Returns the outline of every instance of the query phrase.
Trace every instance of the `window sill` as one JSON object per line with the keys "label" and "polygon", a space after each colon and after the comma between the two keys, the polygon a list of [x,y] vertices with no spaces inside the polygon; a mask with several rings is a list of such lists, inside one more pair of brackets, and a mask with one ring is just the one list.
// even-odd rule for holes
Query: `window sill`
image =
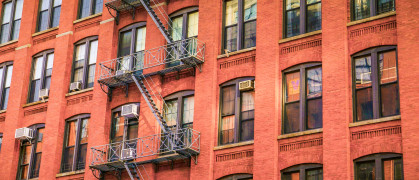
{"label": "window sill", "polygon": [[19,41],[17,40],[13,40],[2,44],[0,44],[0,47],[6,46],[12,44],[16,43],[17,42]]}
{"label": "window sill", "polygon": [[250,140],[252,141],[248,141],[237,143],[231,144],[218,146],[214,147],[214,150],[219,150],[232,148],[237,147],[243,146],[250,145],[254,144],[254,140]]}
{"label": "window sill", "polygon": [[77,24],[77,23],[85,21],[99,16],[102,16],[102,13],[96,13],[98,14],[91,15],[77,20],[73,21],[73,24]]}
{"label": "window sill", "polygon": [[4,110],[0,110],[0,114],[6,113],[6,109]]}
{"label": "window sill", "polygon": [[315,31],[299,35],[283,39],[279,40],[279,44],[280,44],[296,40],[312,36],[319,34],[323,33],[322,32],[322,30],[318,30],[316,31]]}
{"label": "window sill", "polygon": [[92,88],[86,88],[88,89],[84,89],[82,90],[69,93],[68,93],[65,95],[66,97],[75,95],[80,94],[86,92],[92,91],[94,89]]}
{"label": "window sill", "polygon": [[390,12],[379,15],[367,18],[355,21],[347,23],[348,28],[350,26],[351,26],[364,23],[367,22],[372,21],[383,18],[396,15],[396,11],[391,11],[393,12]]}
{"label": "window sill", "polygon": [[56,27],[55,27],[42,31],[32,34],[32,38],[33,37],[43,34],[56,30],[60,27],[58,26]]}
{"label": "window sill", "polygon": [[232,56],[238,54],[251,51],[256,50],[256,47],[253,47],[249,48],[240,50],[225,54],[219,55],[218,54],[217,59],[219,59]]}
{"label": "window sill", "polygon": [[299,132],[287,134],[280,135],[278,136],[278,140],[280,139],[284,139],[296,137],[307,135],[321,133],[323,132],[323,129],[321,128],[318,129],[310,130]]}
{"label": "window sill", "polygon": [[82,174],[86,172],[85,171],[84,169],[82,170],[74,171],[62,173],[56,174],[57,179],[59,177],[69,176],[78,174]]}
{"label": "window sill", "polygon": [[366,125],[370,124],[374,124],[383,122],[399,120],[401,119],[401,115],[397,115],[395,116],[387,117],[376,119],[362,121],[358,122],[351,123],[350,122],[349,127],[354,127]]}
{"label": "window sill", "polygon": [[36,105],[48,102],[48,99],[44,101],[38,101],[30,103],[28,103],[24,105],[23,104],[23,108]]}

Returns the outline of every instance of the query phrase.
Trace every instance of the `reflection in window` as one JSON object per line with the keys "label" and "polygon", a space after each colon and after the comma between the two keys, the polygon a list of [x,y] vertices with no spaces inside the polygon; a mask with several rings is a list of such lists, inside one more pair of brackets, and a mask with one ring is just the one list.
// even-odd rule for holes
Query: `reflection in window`
{"label": "reflection in window", "polygon": [[[394,0],[353,0],[352,9],[352,20],[359,20],[374,16],[388,12],[393,11],[395,11],[395,4]],[[372,6],[375,5],[377,6]]]}
{"label": "reflection in window", "polygon": [[320,164],[305,164],[301,165],[297,165],[286,169],[281,171],[281,180],[300,180],[300,176],[303,180],[323,180],[323,172],[322,165]]}
{"label": "reflection in window", "polygon": [[65,134],[64,145],[63,157],[62,161],[61,172],[68,172],[73,171],[80,170],[85,168],[87,148],[88,138],[88,125],[89,115],[81,115],[71,119],[67,121]]}
{"label": "reflection in window", "polygon": [[5,1],[3,4],[3,9],[1,21],[0,43],[1,44],[5,43],[12,40],[17,40],[19,36],[21,20],[23,7],[23,1],[25,0],[12,0],[10,1]]}
{"label": "reflection in window", "polygon": [[[290,37],[314,31],[321,30],[321,0],[286,0],[285,5],[285,37]],[[299,4],[306,3],[305,8]],[[305,25],[305,27],[300,27],[301,23]],[[306,16],[302,16],[303,13]]]}
{"label": "reflection in window", "polygon": [[380,179],[387,180],[403,180],[402,156],[398,154],[392,154],[388,153],[386,154],[375,154],[364,157],[358,159],[354,161],[355,167],[355,180],[382,180]]}

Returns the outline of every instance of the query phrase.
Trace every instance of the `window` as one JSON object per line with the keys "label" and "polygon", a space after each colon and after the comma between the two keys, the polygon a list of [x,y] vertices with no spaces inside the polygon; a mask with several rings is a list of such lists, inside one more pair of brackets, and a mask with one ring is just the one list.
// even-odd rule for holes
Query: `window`
{"label": "window", "polygon": [[34,138],[29,141],[28,140],[22,141],[20,151],[19,165],[18,172],[18,179],[20,180],[24,180],[39,177],[39,173],[42,154],[42,149],[44,130],[45,125],[43,124],[40,124],[32,126],[28,128],[33,129],[34,134]]}
{"label": "window", "polygon": [[98,42],[98,41],[97,37],[90,37],[92,38],[87,38],[76,44],[75,49],[75,53],[73,67],[73,71],[72,82],[80,82],[82,85],[82,89],[89,88],[93,87],[95,75],[95,66],[97,58]]}
{"label": "window", "polygon": [[103,4],[103,0],[79,0],[79,6],[78,19],[79,19],[92,15],[102,12]]}
{"label": "window", "polygon": [[0,133],[0,153],[1,151],[2,142],[3,138],[3,135],[4,134]]}
{"label": "window", "polygon": [[402,156],[398,154],[375,154],[364,157],[360,158],[354,161],[355,171],[355,180],[382,180],[380,179],[387,180],[403,180],[403,173]]}
{"label": "window", "polygon": [[220,109],[221,118],[220,121],[219,140],[219,144],[222,145],[241,142],[246,141],[253,140],[254,130],[254,104],[255,92],[254,90],[244,91],[239,91],[239,82],[250,80],[254,80],[253,76],[252,78],[242,78],[226,83],[221,86]]}
{"label": "window", "polygon": [[[112,111],[112,119],[111,136],[111,140],[110,138],[111,143],[115,143],[124,141],[125,140],[130,140],[138,138],[138,118],[131,118],[129,119],[122,116],[121,115],[122,106],[117,108]],[[120,151],[119,149],[115,149],[114,151],[119,153],[120,155]],[[134,103],[139,108],[140,105],[139,103]],[[111,159],[111,161],[115,160],[119,160],[117,159]],[[138,108],[137,112],[141,112]],[[119,155],[116,155],[112,157],[115,157]]]}
{"label": "window", "polygon": [[231,52],[256,46],[256,29],[257,7],[257,0],[229,0],[225,1],[224,24],[224,49]]}
{"label": "window", "polygon": [[165,98],[165,102],[166,104],[164,107],[164,119],[167,123],[168,126],[173,130],[187,128],[193,128],[194,103],[194,92],[192,91],[187,91],[183,92],[180,92],[169,96]]}
{"label": "window", "polygon": [[231,175],[224,177],[223,177],[217,180],[253,180],[253,176],[250,174],[234,174],[236,175]]}
{"label": "window", "polygon": [[1,31],[0,44],[5,43],[9,41],[18,39],[19,35],[21,20],[22,14],[23,0],[12,0],[8,1],[5,1],[3,4],[2,20],[1,27]]}
{"label": "window", "polygon": [[81,115],[74,117],[69,120],[67,120],[65,130],[64,146],[63,151],[62,161],[61,172],[66,172],[80,170],[85,169],[85,165],[87,149],[88,137],[88,121],[90,117],[89,115]]}
{"label": "window", "polygon": [[49,50],[38,54],[34,56],[32,66],[32,70],[30,82],[29,99],[29,103],[31,102],[35,102],[40,100],[39,95],[39,91],[42,89],[50,89],[52,70],[53,66],[54,54],[53,50]]}
{"label": "window", "polygon": [[321,28],[321,0],[284,0],[285,6],[285,11],[284,20],[285,30],[284,37],[290,37],[310,32],[320,30]]}
{"label": "window", "polygon": [[398,115],[400,114],[399,91],[398,83],[397,56],[396,47],[392,46],[376,48],[357,53],[353,56],[353,60],[352,67],[353,65],[354,103],[354,116],[355,121],[360,121]]}
{"label": "window", "polygon": [[284,88],[283,121],[283,134],[315,129],[322,127],[322,71],[320,63],[311,63],[297,66],[285,71],[283,77]]}
{"label": "window", "polygon": [[281,180],[323,180],[323,172],[322,165],[320,164],[302,164],[304,165],[299,165],[288,168],[282,171],[281,172]]}
{"label": "window", "polygon": [[3,110],[7,109],[8,102],[10,90],[12,74],[13,72],[13,63],[11,62],[8,62],[0,64],[0,102],[1,110]]}
{"label": "window", "polygon": [[394,11],[395,11],[395,1],[393,0],[352,0],[352,20],[358,20],[382,14],[387,12]]}
{"label": "window", "polygon": [[[124,28],[120,31],[119,40],[119,46],[118,57],[124,57],[118,65],[117,68],[119,70],[130,70],[135,68],[136,70],[142,69],[144,61],[144,53],[140,53],[145,49],[145,45],[146,31],[145,22],[141,22],[143,23],[138,23]],[[133,53],[137,53],[135,58],[127,55],[135,54]]]}
{"label": "window", "polygon": [[[197,6],[192,8],[188,8],[180,11],[171,15],[172,26],[170,32],[174,42],[189,38],[197,37],[198,35],[198,26],[199,14]],[[168,67],[172,67],[181,64],[181,62],[179,61],[175,61],[167,64]],[[188,46],[188,50],[191,51],[196,51],[193,46]]]}
{"label": "window", "polygon": [[57,27],[59,24],[61,5],[62,0],[39,0],[39,6],[38,25],[38,29],[37,27],[38,32],[46,30],[50,28]]}

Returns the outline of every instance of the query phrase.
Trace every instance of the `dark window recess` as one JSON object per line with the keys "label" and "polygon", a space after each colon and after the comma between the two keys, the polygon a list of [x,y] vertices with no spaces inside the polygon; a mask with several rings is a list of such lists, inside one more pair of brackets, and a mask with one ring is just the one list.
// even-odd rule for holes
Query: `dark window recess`
{"label": "dark window recess", "polygon": [[395,1],[393,0],[352,0],[352,20],[358,20],[382,14],[387,12],[394,11],[395,11]]}
{"label": "dark window recess", "polygon": [[400,114],[399,91],[398,84],[397,55],[396,47],[392,46],[386,47],[376,48],[361,52],[353,56],[353,68],[354,100],[354,116],[355,121],[359,121],[391,116],[398,115]]}
{"label": "dark window recess", "polygon": [[79,8],[78,19],[79,19],[93,15],[102,12],[103,6],[103,0],[79,0]]}
{"label": "dark window recess", "polygon": [[281,171],[281,180],[307,180],[323,180],[323,172],[322,165],[320,164],[304,164],[302,165],[296,165]]}
{"label": "dark window recess", "polygon": [[80,42],[79,42],[75,45],[75,49],[73,67],[73,71],[72,82],[80,82],[82,85],[82,89],[90,88],[93,87],[94,83],[95,73],[95,66],[97,58],[98,42],[98,41],[97,37],[91,37],[93,38],[88,38]]}
{"label": "dark window recess", "polygon": [[12,40],[17,40],[19,36],[20,27],[22,14],[23,2],[25,0],[11,0],[13,1],[9,1],[3,2],[2,8],[3,6],[2,14],[1,23],[0,44],[2,44]]}
{"label": "dark window recess", "polygon": [[400,154],[375,154],[364,157],[360,158],[354,161],[355,171],[355,180],[382,180],[380,179],[389,180],[404,180],[403,176],[402,157]]}
{"label": "dark window recess", "polygon": [[88,115],[79,115],[68,120],[67,121],[65,130],[65,134],[63,152],[61,168],[61,172],[67,172],[85,169],[86,158],[88,138],[88,123],[90,116]]}
{"label": "dark window recess", "polygon": [[54,54],[53,50],[49,50],[38,54],[34,56],[32,65],[32,69],[30,81],[29,97],[28,101],[29,103],[38,101],[40,100],[39,95],[40,90],[43,89],[50,89],[52,70],[53,66]]}
{"label": "dark window recess", "polygon": [[235,175],[231,175],[220,178],[217,180],[253,180],[253,175],[249,174],[233,174]]}
{"label": "dark window recess", "polygon": [[21,142],[20,154],[17,179],[22,180],[30,179],[39,177],[39,173],[41,161],[42,153],[42,147],[44,135],[44,124],[37,124],[39,125],[34,125],[28,128],[33,129],[34,135],[32,140],[31,138],[31,142],[26,140]]}
{"label": "dark window recess", "polygon": [[314,31],[321,30],[321,0],[285,0],[284,3],[285,8],[284,9],[284,36],[285,38],[294,36]]}
{"label": "dark window recess", "polygon": [[242,49],[250,48],[256,46],[256,30],[257,8],[257,0],[229,0],[224,3],[225,7],[224,16],[224,40],[223,45],[224,49],[222,53],[225,53],[225,51],[233,52]]}
{"label": "dark window recess", "polygon": [[1,149],[3,137],[3,135],[4,134],[0,133],[0,152],[1,154]]}
{"label": "dark window recess", "polygon": [[[124,57],[117,65],[117,70],[130,70],[134,68],[137,70],[142,69],[144,62],[144,53],[141,53],[144,51],[145,47],[146,29],[144,21],[143,23],[139,23],[131,25],[120,30],[119,36],[119,40],[118,57]],[[131,56],[127,56],[136,53],[136,59]]]}
{"label": "dark window recess", "polygon": [[60,15],[61,7],[62,0],[39,0],[39,10],[38,19],[37,32],[46,30],[50,28],[57,27],[59,24]]}
{"label": "dark window recess", "polygon": [[0,104],[1,110],[3,110],[7,109],[9,96],[11,83],[13,70],[13,63],[11,62],[8,62],[0,64]]}
{"label": "dark window recess", "polygon": [[220,88],[221,93],[220,98],[220,113],[221,115],[220,119],[219,132],[219,144],[222,145],[241,142],[246,141],[253,140],[254,136],[254,104],[255,92],[254,90],[244,91],[239,91],[239,82],[249,80],[254,80],[254,78],[240,78],[223,84]]}
{"label": "dark window recess", "polygon": [[317,63],[310,63],[297,66],[284,71],[284,91],[285,99],[284,97],[283,124],[283,134],[321,128],[322,126],[322,73],[321,64]]}

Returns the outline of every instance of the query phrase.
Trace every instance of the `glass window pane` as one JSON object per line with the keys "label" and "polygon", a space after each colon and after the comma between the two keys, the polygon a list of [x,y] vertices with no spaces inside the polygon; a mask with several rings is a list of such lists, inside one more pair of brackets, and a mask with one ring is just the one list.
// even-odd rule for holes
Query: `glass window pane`
{"label": "glass window pane", "polygon": [[[138,138],[138,123],[136,124],[132,124],[128,126],[128,132],[127,137],[128,141],[130,139],[134,139]],[[131,141],[129,146],[133,147],[134,145],[135,147],[135,141],[132,142]]]}
{"label": "glass window pane", "polygon": [[221,133],[221,144],[226,144],[233,143],[234,141],[234,135],[235,119],[235,115],[230,115],[232,116],[227,116],[222,118],[221,122],[222,126]]}
{"label": "glass window pane", "polygon": [[2,139],[3,139],[1,135],[0,137],[0,153],[1,151]]}
{"label": "glass window pane", "polygon": [[93,87],[94,83],[95,73],[95,65],[90,65],[88,69],[89,73],[88,75],[88,79],[87,83],[89,84],[87,84],[88,88],[89,88]]}
{"label": "glass window pane", "polygon": [[33,67],[33,71],[32,80],[40,79],[41,78],[42,70],[43,61],[43,57],[37,57],[39,58],[35,59],[34,63],[35,63]]}
{"label": "glass window pane", "polygon": [[379,57],[380,76],[381,84],[390,83],[388,82],[393,82],[397,81],[398,77],[397,78],[396,51],[388,51],[390,52],[379,53],[378,57]]}
{"label": "glass window pane", "polygon": [[5,88],[3,94],[3,103],[2,110],[8,109],[7,108],[8,104],[8,100],[10,91],[10,88]]}
{"label": "glass window pane", "polygon": [[95,14],[102,12],[103,6],[103,0],[96,0],[95,6],[94,13]]}
{"label": "glass window pane", "polygon": [[364,162],[358,163],[356,164],[357,168],[356,177],[357,180],[375,180],[375,165],[374,161],[370,161],[372,162]]}
{"label": "glass window pane", "polygon": [[76,141],[77,124],[77,121],[71,121],[73,122],[68,122],[67,133],[66,143],[66,147],[73,146],[75,145]]}
{"label": "glass window pane", "polygon": [[226,2],[225,20],[225,26],[229,26],[235,24],[237,24],[238,20],[238,0],[231,0]]}
{"label": "glass window pane", "polygon": [[53,8],[52,17],[53,15],[51,27],[57,27],[59,24],[60,16],[61,6],[57,6],[59,7],[55,7]]}
{"label": "glass window pane", "polygon": [[323,170],[321,169],[313,169],[315,170],[311,169],[313,170],[306,170],[306,180],[322,180],[323,178]]}
{"label": "glass window pane", "polygon": [[21,179],[23,180],[27,180],[28,178],[29,165],[24,165],[26,166],[21,166]]}
{"label": "glass window pane", "polygon": [[299,110],[300,106],[299,102],[295,102],[295,103],[286,104],[285,106],[285,110],[284,129],[284,133],[289,133],[296,132],[300,131],[300,119]]}
{"label": "glass window pane", "polygon": [[395,159],[394,162],[394,180],[402,180],[403,178],[403,168],[402,168],[403,166],[402,159]]}
{"label": "glass window pane", "polygon": [[47,77],[45,79],[45,89],[50,89],[51,80],[51,76]]}
{"label": "glass window pane", "polygon": [[373,117],[373,111],[372,92],[372,88],[365,88],[367,89],[356,90],[356,103],[357,119],[358,121],[372,119]]}
{"label": "glass window pane", "polygon": [[291,10],[286,12],[286,37],[290,37],[301,34],[300,33],[300,9],[294,9],[296,10]]}
{"label": "glass window pane", "polygon": [[65,148],[64,150],[63,159],[62,168],[62,172],[67,172],[72,171],[73,162],[74,154],[74,147],[69,147],[71,148]]}
{"label": "glass window pane", "polygon": [[9,35],[9,29],[10,23],[6,24],[1,25],[1,42],[0,42],[1,44],[4,43],[8,42],[9,40],[8,41],[9,37],[8,39]]}
{"label": "glass window pane", "polygon": [[225,34],[226,32],[225,43],[225,49],[230,50],[228,51],[232,52],[237,50],[237,34],[238,32],[237,25],[235,26],[233,26],[226,28]]}
{"label": "glass window pane", "polygon": [[88,143],[88,120],[90,119],[84,119],[82,120],[81,129],[80,140],[80,144],[83,144]]}
{"label": "glass window pane", "polygon": [[82,84],[83,80],[83,69],[81,68],[77,69],[74,70],[73,82],[81,82]]}
{"label": "glass window pane", "polygon": [[7,70],[6,75],[5,83],[4,87],[6,88],[10,87],[11,83],[13,70],[13,66],[11,65],[9,66],[7,66]]}
{"label": "glass window pane", "polygon": [[235,86],[229,86],[227,87],[223,87],[222,90],[222,116],[226,115],[230,115],[235,113]]}
{"label": "glass window pane", "polygon": [[174,100],[166,101],[166,104],[164,110],[164,118],[168,126],[176,126],[177,115],[178,110],[178,106],[177,99]]}
{"label": "glass window pane", "polygon": [[49,6],[50,0],[40,0],[41,7],[40,10],[41,11],[49,9],[49,8],[50,4]]}
{"label": "glass window pane", "polygon": [[80,18],[82,18],[86,17],[90,15],[90,1],[92,0],[81,0],[80,3]]}
{"label": "glass window pane", "polygon": [[381,98],[381,116],[384,117],[395,115],[399,115],[400,114],[399,91],[398,85],[395,83],[391,84],[381,85],[381,90],[380,88],[381,94],[380,93]]}
{"label": "glass window pane", "polygon": [[24,146],[23,159],[22,164],[28,164],[30,163],[31,155],[32,145],[26,145],[28,146]]}
{"label": "glass window pane", "polygon": [[81,144],[79,147],[78,152],[78,156],[76,169],[74,170],[78,170],[85,169],[86,158],[87,150],[87,144]]}
{"label": "glass window pane", "polygon": [[39,31],[43,31],[47,29],[48,29],[48,20],[49,16],[48,14],[48,10],[44,10],[46,11],[41,11],[39,15],[39,22],[38,27]]}
{"label": "glass window pane", "polygon": [[246,22],[244,25],[244,48],[256,47],[256,21],[252,21],[250,22]]}
{"label": "glass window pane", "polygon": [[62,4],[62,0],[54,0],[54,7],[60,6]]}
{"label": "glass window pane", "polygon": [[41,161],[42,153],[37,153],[34,158],[34,164],[32,168],[30,169],[32,169],[32,173],[31,178],[35,178],[39,177],[40,165]]}
{"label": "glass window pane", "polygon": [[254,129],[254,103],[255,91],[250,91],[246,92],[241,93],[241,109],[240,136],[240,140],[243,141],[251,140],[253,139]]}
{"label": "glass window pane", "polygon": [[12,12],[12,2],[8,2],[10,3],[5,3],[3,6],[3,11],[2,24],[5,24],[10,22],[10,19],[12,14],[11,10]]}
{"label": "glass window pane", "polygon": [[[253,140],[254,138],[254,120],[248,120],[246,121],[242,121],[240,125],[240,141],[244,141]],[[255,112],[253,111],[252,111],[250,112]]]}
{"label": "glass window pane", "polygon": [[76,51],[75,62],[74,68],[80,68],[84,66],[85,52],[85,44],[81,44],[83,45],[79,45],[76,47]]}
{"label": "glass window pane", "polygon": [[[4,79],[3,78],[3,69],[1,66],[0,71],[0,86],[2,84]],[[5,67],[4,69],[6,69]]]}
{"label": "glass window pane", "polygon": [[307,0],[306,3],[307,5],[318,2],[322,1],[320,0]]}
{"label": "glass window pane", "polygon": [[296,72],[292,73],[286,74],[286,102],[291,102],[300,100],[300,72]]}
{"label": "glass window pane", "polygon": [[199,12],[196,12],[188,14],[188,24],[187,35],[188,39],[190,37],[194,37],[198,35],[198,26],[199,16]]}
{"label": "glass window pane", "polygon": [[191,123],[193,122],[194,112],[194,96],[189,96],[191,97],[187,97],[183,98],[183,119],[183,124]]}
{"label": "glass window pane", "polygon": [[39,91],[41,87],[40,81],[39,79],[37,80],[33,80],[31,83],[31,90],[30,97],[31,95],[30,102],[32,102],[39,101]]}
{"label": "glass window pane", "polygon": [[45,129],[43,128],[39,129],[38,128],[37,136],[36,153],[38,153],[42,152],[43,142],[44,133]]}
{"label": "glass window pane", "polygon": [[290,173],[285,173],[281,176],[283,176],[282,179],[283,180],[300,180],[299,176],[300,176],[299,172],[294,172]]}
{"label": "glass window pane", "polygon": [[89,57],[89,65],[95,64],[97,60],[98,43],[98,40],[94,40],[96,41],[92,41],[90,42]]}
{"label": "glass window pane", "polygon": [[245,0],[244,5],[244,21],[253,20],[251,19],[256,19],[257,15],[257,0]]}
{"label": "glass window pane", "polygon": [[138,28],[136,32],[136,43],[135,50],[136,52],[141,51],[145,49],[146,32],[146,27],[142,27],[144,28]]}
{"label": "glass window pane", "polygon": [[12,40],[14,40],[18,39],[19,35],[20,29],[21,20],[19,19],[20,20],[15,20],[13,23],[13,29],[12,36]]}
{"label": "glass window pane", "polygon": [[312,129],[321,128],[322,126],[322,98],[317,99],[309,100],[307,102],[307,129]]}
{"label": "glass window pane", "polygon": [[320,66],[319,68],[318,68],[307,70],[307,98],[311,98],[318,97],[322,95],[322,70]]}
{"label": "glass window pane", "polygon": [[112,135],[111,142],[119,142],[123,140],[124,128],[124,118],[122,117],[120,117],[120,112],[116,112],[115,114],[114,112],[113,118]]}
{"label": "glass window pane", "polygon": [[54,54],[52,53],[53,54],[48,54],[47,56],[46,69],[45,76],[50,76],[52,75],[52,71],[54,58]]}
{"label": "glass window pane", "polygon": [[241,101],[242,99],[241,106],[241,110],[242,112],[254,110],[255,92],[256,91],[249,91],[247,92],[243,92],[241,95]]}
{"label": "glass window pane", "polygon": [[321,3],[316,3],[318,4],[310,5],[307,8],[307,32],[311,32],[313,31],[320,30],[321,28]]}
{"label": "glass window pane", "polygon": [[371,66],[371,56],[367,56],[367,57],[356,58],[355,61],[356,87],[357,89],[365,87],[370,87],[371,85]]}
{"label": "glass window pane", "polygon": [[369,17],[370,17],[370,0],[354,0],[354,20],[358,20],[363,19]]}
{"label": "glass window pane", "polygon": [[378,0],[377,14],[380,14],[395,10],[395,5],[394,0]]}
{"label": "glass window pane", "polygon": [[172,21],[172,28],[171,35],[174,41],[177,41],[182,39],[182,32],[183,20],[183,16],[179,16],[181,17],[174,18]]}
{"label": "glass window pane", "polygon": [[120,57],[125,56],[131,54],[131,31],[128,31],[121,33],[120,37],[119,54]]}
{"label": "glass window pane", "polygon": [[298,8],[300,7],[300,0],[286,0],[286,10],[288,10]]}
{"label": "glass window pane", "polygon": [[14,20],[16,20],[21,19],[22,15],[23,5],[23,0],[17,0],[16,3],[16,9],[14,15]]}

